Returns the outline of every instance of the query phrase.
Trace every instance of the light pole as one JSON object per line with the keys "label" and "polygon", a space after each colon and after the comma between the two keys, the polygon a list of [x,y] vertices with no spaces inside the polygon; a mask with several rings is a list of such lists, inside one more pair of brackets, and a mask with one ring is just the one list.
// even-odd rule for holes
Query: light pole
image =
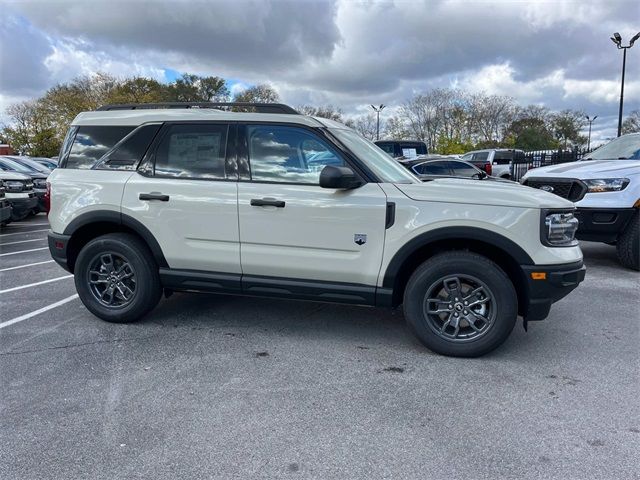
{"label": "light pole", "polygon": [[635,42],[640,36],[640,31],[635,36],[630,39],[629,45],[625,46],[622,45],[622,39],[620,34],[616,31],[610,39],[616,44],[617,48],[623,50],[623,59],[622,72],[621,89],[619,111],[618,132],[617,137],[621,136],[622,126],[623,105],[624,89],[625,74],[626,64],[626,57],[627,49],[631,48]]}
{"label": "light pole", "polygon": [[588,144],[587,151],[590,151],[590,140],[591,136],[592,124],[597,118],[598,116],[596,115],[592,118],[591,118],[587,115],[585,115],[586,118],[589,124],[588,140]]}
{"label": "light pole", "polygon": [[370,105],[372,109],[376,112],[377,117],[376,130],[376,140],[379,140],[379,136],[380,118],[380,113],[386,106],[382,104],[381,104],[377,107],[373,105]]}

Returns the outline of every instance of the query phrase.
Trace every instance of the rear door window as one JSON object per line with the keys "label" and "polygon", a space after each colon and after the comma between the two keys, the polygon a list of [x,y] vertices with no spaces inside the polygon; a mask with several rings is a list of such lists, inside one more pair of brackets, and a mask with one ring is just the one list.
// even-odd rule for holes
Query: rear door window
{"label": "rear door window", "polygon": [[434,161],[432,162],[428,162],[416,165],[413,169],[416,173],[422,175],[426,175],[447,176],[451,174],[449,168],[447,161]]}
{"label": "rear door window", "polygon": [[227,179],[226,164],[226,149],[228,130],[228,124],[177,124],[169,127],[167,132],[162,139],[156,150],[154,176],[159,177],[166,177],[190,179],[223,180]]}
{"label": "rear door window", "polygon": [[474,163],[479,162],[477,163],[482,163],[487,161],[489,154],[489,152],[478,152],[473,155],[473,160],[472,160]]}
{"label": "rear door window", "polygon": [[494,153],[493,164],[498,165],[508,165],[512,161],[514,156],[514,152],[495,151],[497,152]]}
{"label": "rear door window", "polygon": [[79,128],[77,132],[70,152],[64,168],[79,169],[89,169],[94,167],[97,163],[99,159],[135,128],[132,126],[85,126]]}

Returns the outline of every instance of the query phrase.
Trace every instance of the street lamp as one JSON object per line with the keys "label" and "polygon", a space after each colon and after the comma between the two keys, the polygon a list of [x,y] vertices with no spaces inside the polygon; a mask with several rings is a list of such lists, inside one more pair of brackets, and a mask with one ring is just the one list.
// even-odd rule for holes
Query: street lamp
{"label": "street lamp", "polygon": [[381,104],[377,107],[373,105],[370,105],[372,109],[376,112],[377,117],[376,130],[376,140],[379,140],[379,136],[380,118],[380,113],[386,106],[382,104]]}
{"label": "street lamp", "polygon": [[623,49],[623,59],[622,72],[621,89],[619,111],[618,133],[617,136],[621,136],[622,126],[623,105],[624,87],[625,76],[626,62],[626,57],[627,49],[631,48],[637,39],[638,40],[640,37],[640,31],[635,36],[630,39],[629,45],[625,46],[622,45],[622,38],[620,34],[616,31],[611,38],[611,39],[618,49]]}
{"label": "street lamp", "polygon": [[591,135],[592,123],[599,117],[596,115],[592,118],[591,118],[587,115],[585,115],[586,118],[589,124],[588,140],[588,144],[587,151],[590,151],[590,141]]}

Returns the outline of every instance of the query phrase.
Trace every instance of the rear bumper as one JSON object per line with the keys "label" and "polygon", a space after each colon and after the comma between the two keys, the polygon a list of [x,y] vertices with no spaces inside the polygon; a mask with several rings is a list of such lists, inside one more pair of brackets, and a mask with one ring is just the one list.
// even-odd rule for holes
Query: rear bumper
{"label": "rear bumper", "polygon": [[606,242],[612,242],[616,240],[618,234],[622,232],[635,212],[634,208],[619,209],[605,208],[579,208],[574,212],[579,221],[579,226],[576,235],[579,240]]}
{"label": "rear bumper", "polygon": [[[552,304],[563,298],[578,286],[585,278],[586,269],[582,261],[573,263],[560,265],[540,266],[536,266],[526,265],[521,267],[526,277],[527,305],[523,316],[525,321],[544,320],[548,315]],[[534,273],[545,273],[545,279],[535,280],[531,276]]]}
{"label": "rear bumper", "polygon": [[70,235],[58,234],[48,231],[48,246],[53,260],[66,270],[72,273],[72,271],[68,262],[67,252]]}

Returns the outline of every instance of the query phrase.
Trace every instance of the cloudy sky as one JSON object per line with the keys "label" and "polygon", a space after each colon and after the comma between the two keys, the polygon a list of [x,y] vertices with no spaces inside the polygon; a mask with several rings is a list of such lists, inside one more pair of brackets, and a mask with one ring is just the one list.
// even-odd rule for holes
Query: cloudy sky
{"label": "cloudy sky", "polygon": [[[232,0],[228,1],[90,0],[0,0],[0,110],[13,101],[36,97],[53,85],[81,74],[103,71],[119,76],[145,75],[169,82],[182,72],[220,76],[229,79],[235,91],[256,83],[270,82],[289,105],[334,103],[348,113],[364,112],[371,102],[397,106],[416,93],[439,85],[513,96],[520,104],[539,103],[555,109],[578,108],[600,117],[594,126],[596,139],[615,135],[622,55],[608,38],[617,30],[626,40],[640,30],[640,3],[636,0],[398,0],[394,1],[358,0]],[[640,42],[628,53],[625,112],[640,108]]]}

